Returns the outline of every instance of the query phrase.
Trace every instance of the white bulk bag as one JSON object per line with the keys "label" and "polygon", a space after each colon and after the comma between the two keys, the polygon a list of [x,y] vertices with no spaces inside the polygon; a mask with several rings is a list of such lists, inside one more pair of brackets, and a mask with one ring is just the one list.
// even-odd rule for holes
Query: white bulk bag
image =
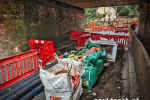
{"label": "white bulk bag", "polygon": [[[46,70],[43,70],[41,66],[39,75],[43,85],[44,85],[45,94],[46,96],[46,100],[55,100],[53,99],[62,100],[78,100],[82,93],[83,93],[82,86],[82,80],[81,76],[84,72],[84,69],[82,63],[69,58],[65,58],[59,59],[56,54],[54,54],[57,59],[58,59],[58,63],[52,67]],[[62,69],[67,70],[70,72],[68,73],[62,73],[57,75],[53,75],[57,72],[61,71]]]}

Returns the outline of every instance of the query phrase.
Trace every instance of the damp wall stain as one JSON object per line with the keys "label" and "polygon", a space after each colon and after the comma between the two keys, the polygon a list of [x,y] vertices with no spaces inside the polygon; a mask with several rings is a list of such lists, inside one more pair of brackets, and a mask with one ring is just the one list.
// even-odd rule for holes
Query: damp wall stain
{"label": "damp wall stain", "polygon": [[0,58],[1,58],[15,54],[22,52],[28,51],[29,49],[28,45],[28,40],[31,39],[47,40],[54,41],[54,45],[61,42],[68,38],[69,38],[70,34],[69,33],[70,30],[84,30],[84,9],[68,5],[57,1],[45,0],[0,0],[0,51]]}
{"label": "damp wall stain", "polygon": [[149,47],[150,41],[150,4],[145,2],[143,5],[143,6],[139,11],[139,13],[138,20],[139,18],[138,23],[138,35],[141,41],[144,45],[144,46],[146,49],[150,57],[150,45]]}

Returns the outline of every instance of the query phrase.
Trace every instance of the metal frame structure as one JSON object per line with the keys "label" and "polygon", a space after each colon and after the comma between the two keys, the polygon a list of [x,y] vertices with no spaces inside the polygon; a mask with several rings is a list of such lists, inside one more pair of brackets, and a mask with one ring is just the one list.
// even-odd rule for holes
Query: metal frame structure
{"label": "metal frame structure", "polygon": [[[110,55],[109,54],[106,54],[107,61],[112,61],[112,62],[115,62],[116,61],[117,48],[118,48],[118,44],[116,43],[116,41],[111,41],[111,40],[97,40],[97,41],[92,40],[91,43],[96,43],[102,46],[105,45],[105,46],[113,46],[113,49],[112,49],[112,54]],[[111,56],[112,55],[112,56]]]}

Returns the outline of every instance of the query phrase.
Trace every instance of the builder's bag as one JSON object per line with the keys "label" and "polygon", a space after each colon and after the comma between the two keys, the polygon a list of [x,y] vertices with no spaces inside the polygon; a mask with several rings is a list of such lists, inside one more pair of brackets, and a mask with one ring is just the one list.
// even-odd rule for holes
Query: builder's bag
{"label": "builder's bag", "polygon": [[48,70],[43,70],[41,66],[40,73],[40,78],[44,87],[46,98],[46,100],[78,100],[82,93],[83,92],[82,87],[82,81],[81,76],[84,72],[84,69],[82,63],[69,58],[64,58],[60,59],[55,55],[55,56],[58,60],[58,64],[57,64],[51,68],[47,69]]}
{"label": "builder's bag", "polygon": [[83,87],[88,89],[92,89],[92,88],[97,80],[98,76],[98,74],[97,67],[95,66],[91,63],[88,62],[88,60],[86,64],[86,60],[84,60],[82,61],[85,69],[84,75],[83,73],[82,78],[82,83],[83,81],[82,85]]}

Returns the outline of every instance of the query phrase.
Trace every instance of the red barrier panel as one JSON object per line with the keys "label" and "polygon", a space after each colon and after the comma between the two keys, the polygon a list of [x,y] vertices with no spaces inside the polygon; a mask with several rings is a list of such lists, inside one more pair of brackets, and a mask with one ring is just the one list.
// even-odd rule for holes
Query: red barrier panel
{"label": "red barrier panel", "polygon": [[116,27],[115,30],[115,32],[126,32],[126,34],[129,30],[129,28],[127,27]]}
{"label": "red barrier panel", "polygon": [[81,36],[84,35],[87,36],[84,34],[89,34],[89,32],[77,31],[70,31],[70,38],[74,38],[77,39]]}
{"label": "red barrier panel", "polygon": [[[120,25],[123,25],[124,28],[129,27],[131,25],[131,23],[128,23],[128,24],[127,23],[118,23],[118,25],[116,26],[114,23],[112,23],[113,26],[93,26],[93,25],[89,25],[89,27],[91,30],[93,30],[93,31],[115,31],[116,30],[117,33],[116,27],[119,27]],[[125,30],[120,30],[119,32],[129,32]],[[135,27],[137,27],[137,23],[135,23]],[[118,25],[119,25],[119,26]]]}
{"label": "red barrier panel", "polygon": [[135,26],[136,28],[138,24],[136,22]]}
{"label": "red barrier panel", "polygon": [[129,28],[127,27],[121,27],[107,26],[95,26],[91,27],[90,25],[91,29],[91,30],[96,31],[109,31],[122,32],[128,32],[129,30],[125,28]]}
{"label": "red barrier panel", "polygon": [[37,50],[38,50],[39,55],[40,53],[40,58],[42,61],[42,66],[45,66],[45,64],[54,58],[53,53],[55,53],[54,45],[53,41],[39,40],[35,40],[31,39],[27,41],[29,41],[29,46],[30,50],[36,49]]}
{"label": "red barrier panel", "polygon": [[109,40],[113,40],[117,42],[118,46],[118,48],[124,48],[128,47],[129,42],[130,38],[129,36],[116,36],[106,35],[104,36],[100,36],[103,38],[107,38]]}
{"label": "red barrier panel", "polygon": [[80,37],[76,40],[79,41],[77,43],[77,47],[84,47],[85,43],[89,37]]}
{"label": "red barrier panel", "polygon": [[37,50],[32,50],[30,51],[29,51],[18,54],[4,58],[0,59],[0,64],[1,70],[0,70],[2,75],[0,77],[0,90],[5,88],[17,82],[26,77],[39,70],[38,63]]}
{"label": "red barrier panel", "polygon": [[77,39],[78,38],[80,34],[79,33],[81,32],[77,31],[70,31],[70,38],[74,38]]}
{"label": "red barrier panel", "polygon": [[89,26],[90,29],[94,31],[114,31],[115,30],[114,26]]}
{"label": "red barrier panel", "polygon": [[40,40],[36,40],[30,39],[28,40],[29,44],[29,50],[37,49],[35,50],[37,50],[44,45],[51,42],[52,41]]}
{"label": "red barrier panel", "polygon": [[[107,35],[94,35],[90,36],[92,40],[101,40],[101,38],[105,38],[109,40],[113,40],[112,39],[117,42],[118,46],[118,48],[124,48],[128,47],[130,37],[128,36],[121,36]],[[78,40],[77,47],[83,47],[84,46],[86,41],[87,41],[89,37],[79,37]]]}
{"label": "red barrier panel", "polygon": [[48,43],[39,48],[40,56],[41,61],[42,59],[42,66],[45,66],[46,64],[47,63],[54,58],[53,54],[55,53],[54,45],[53,41],[50,41],[50,43]]}

